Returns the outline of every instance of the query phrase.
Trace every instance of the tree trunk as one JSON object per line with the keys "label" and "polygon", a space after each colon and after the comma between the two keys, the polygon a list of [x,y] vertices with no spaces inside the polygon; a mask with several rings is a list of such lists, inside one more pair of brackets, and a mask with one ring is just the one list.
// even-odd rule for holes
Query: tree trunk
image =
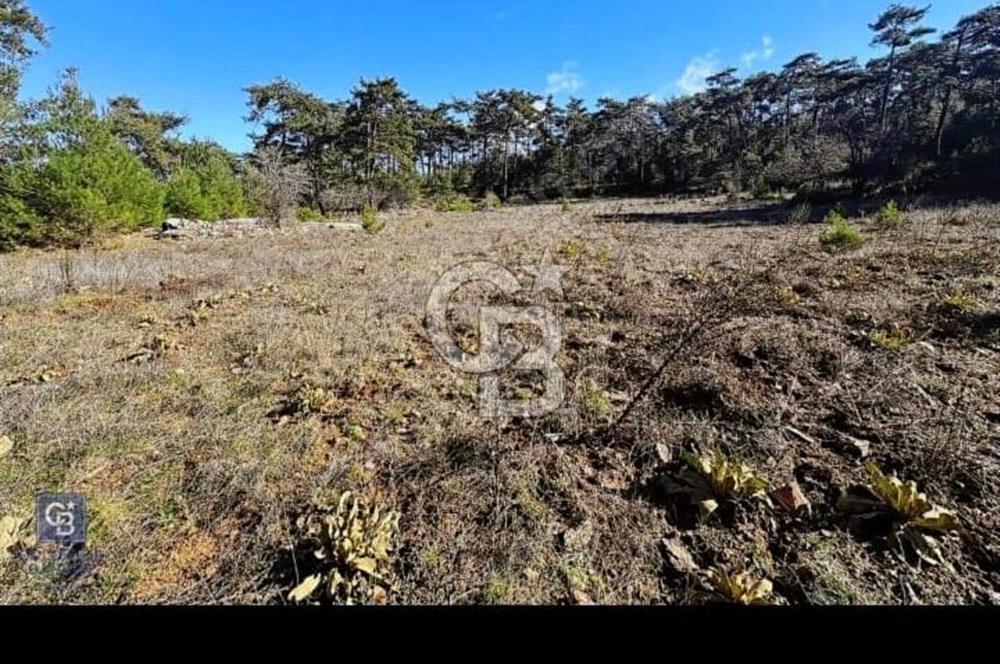
{"label": "tree trunk", "polygon": [[889,98],[893,81],[895,64],[896,46],[894,45],[891,49],[886,83],[883,90],[880,113],[880,137],[884,137],[887,129],[888,107]]}
{"label": "tree trunk", "polygon": [[503,152],[503,199],[506,201],[509,195],[508,184],[508,172],[509,146],[508,139],[505,137]]}
{"label": "tree trunk", "polygon": [[[943,139],[945,127],[953,95],[953,84],[949,79],[946,89],[936,130],[936,153],[938,158],[941,158],[943,154]],[[957,75],[962,50],[964,41],[964,32],[959,38],[952,61],[951,75]]]}

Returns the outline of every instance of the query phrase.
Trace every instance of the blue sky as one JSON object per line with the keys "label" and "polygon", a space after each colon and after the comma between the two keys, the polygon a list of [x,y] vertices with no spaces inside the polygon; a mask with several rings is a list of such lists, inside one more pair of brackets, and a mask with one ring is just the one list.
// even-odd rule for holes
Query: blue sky
{"label": "blue sky", "polygon": [[[472,95],[475,91],[495,87],[518,87],[564,99],[571,93],[590,102],[604,95],[621,97],[648,93],[666,98],[697,88],[707,72],[732,65],[747,71],[777,68],[799,53],[815,50],[826,57],[873,57],[867,25],[889,2],[866,0],[574,0],[370,0],[362,3],[331,0],[28,0],[34,11],[52,28],[51,45],[32,62],[24,83],[23,97],[42,96],[62,69],[76,65],[86,90],[100,101],[119,94],[137,95],[148,108],[183,112],[191,118],[185,134],[213,138],[234,151],[248,147],[244,86],[284,76],[327,98],[344,98],[361,77],[395,75],[409,93],[425,103]],[[937,28],[951,28],[958,18],[990,4],[989,0],[937,0],[927,22]]]}

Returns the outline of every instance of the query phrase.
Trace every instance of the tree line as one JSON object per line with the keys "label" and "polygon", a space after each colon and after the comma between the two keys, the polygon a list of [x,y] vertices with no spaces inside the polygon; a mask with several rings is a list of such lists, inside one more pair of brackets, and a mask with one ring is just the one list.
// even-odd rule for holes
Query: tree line
{"label": "tree line", "polygon": [[992,3],[941,34],[923,24],[929,8],[892,5],[869,26],[877,56],[862,65],[857,59],[826,60],[816,53],[801,54],[776,71],[740,78],[733,68],[708,77],[705,91],[665,101],[645,96],[622,100],[601,98],[592,110],[579,98],[562,105],[526,90],[497,89],[427,107],[409,96],[393,77],[361,81],[344,100],[327,100],[283,79],[248,87],[248,120],[255,128],[251,153],[235,156],[214,143],[178,139],[184,117],[146,110],[131,96],[111,100],[101,109],[82,93],[71,71],[41,102],[16,103],[18,74],[35,47],[45,43],[46,29],[21,0],[0,1],[0,244],[45,242],[156,222],[166,214],[207,219],[256,214],[279,218],[300,207],[300,215],[321,217],[343,210],[408,204],[421,199],[495,196],[505,201],[573,196],[693,192],[797,192],[805,196],[831,190],[863,195],[887,189],[914,191],[956,183],[973,190],[995,185],[1000,171],[1000,4]]}

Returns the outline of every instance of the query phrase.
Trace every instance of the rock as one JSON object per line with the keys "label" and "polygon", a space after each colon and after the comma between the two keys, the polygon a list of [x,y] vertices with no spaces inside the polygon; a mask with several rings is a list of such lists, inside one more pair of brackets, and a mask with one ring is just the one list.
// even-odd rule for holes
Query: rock
{"label": "rock", "polygon": [[583,606],[590,606],[594,605],[594,601],[592,600],[588,594],[580,590],[572,590],[572,596],[575,604]]}
{"label": "rock", "polygon": [[824,446],[831,448],[840,453],[844,453],[861,460],[868,458],[871,454],[872,444],[869,440],[857,438],[839,431],[831,431],[831,438],[825,438],[823,442]]}
{"label": "rock", "polygon": [[566,549],[571,552],[579,552],[585,550],[589,545],[594,535],[594,526],[591,520],[586,520],[581,525],[576,528],[568,530],[563,533],[563,543]]}
{"label": "rock", "polygon": [[365,230],[362,225],[358,223],[342,222],[332,222],[327,225],[329,229],[341,231],[358,232]]}
{"label": "rock", "polygon": [[4,435],[0,435],[0,459],[7,455],[13,450],[14,444],[12,439],[8,436]]}
{"label": "rock", "polygon": [[676,536],[665,538],[662,540],[667,562],[675,572],[683,574],[695,573],[700,569],[690,553],[683,543]]}
{"label": "rock", "polygon": [[191,220],[172,218],[164,221],[157,238],[178,240],[202,238],[241,237],[252,234],[264,234],[272,231],[262,220],[254,218],[247,218],[224,220],[216,222],[208,222],[200,220]]}
{"label": "rock", "polygon": [[804,511],[811,513],[811,504],[800,487],[797,482],[793,481],[788,484],[776,490],[772,493],[772,497],[782,508],[791,513],[797,513]]}
{"label": "rock", "polygon": [[380,586],[376,586],[372,595],[372,601],[375,605],[384,606],[389,603],[389,596],[387,591]]}
{"label": "rock", "polygon": [[861,459],[867,459],[871,454],[871,442],[866,440],[853,437],[854,436],[844,435],[844,440],[849,451],[850,451]]}

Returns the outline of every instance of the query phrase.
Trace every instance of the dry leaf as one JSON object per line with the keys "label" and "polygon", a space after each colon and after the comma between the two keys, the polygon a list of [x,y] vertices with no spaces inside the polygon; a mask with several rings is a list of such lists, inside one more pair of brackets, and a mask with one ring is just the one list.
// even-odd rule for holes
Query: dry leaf
{"label": "dry leaf", "polygon": [[688,550],[677,537],[663,538],[662,543],[666,552],[667,561],[673,569],[682,574],[695,572],[699,570],[699,567]]}
{"label": "dry leaf", "polygon": [[796,513],[802,510],[811,511],[811,503],[801,489],[797,482],[793,481],[788,484],[776,490],[772,495],[775,501],[785,510],[792,513]]}

